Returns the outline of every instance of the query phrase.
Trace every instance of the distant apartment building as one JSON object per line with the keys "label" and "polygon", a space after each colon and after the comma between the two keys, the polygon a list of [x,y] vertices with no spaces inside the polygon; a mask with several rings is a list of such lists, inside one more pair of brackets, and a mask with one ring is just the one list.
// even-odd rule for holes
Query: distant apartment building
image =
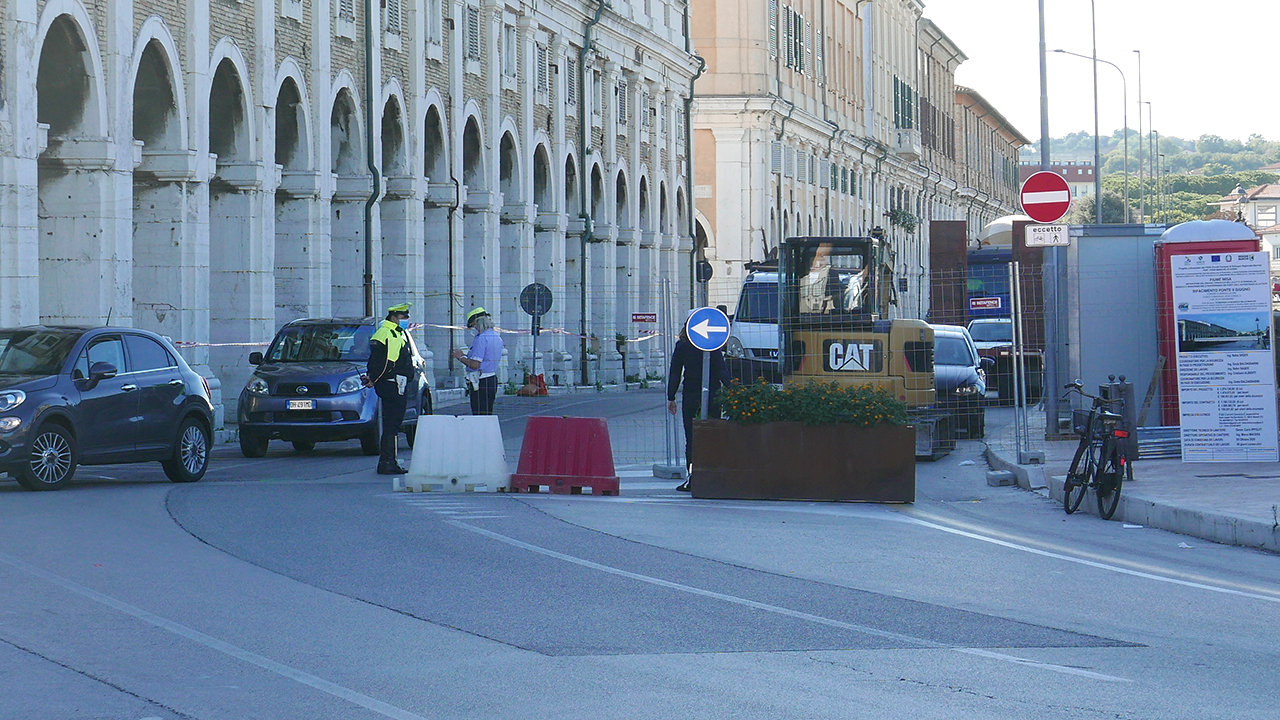
{"label": "distant apartment building", "polygon": [[[1073,199],[1087,197],[1093,194],[1095,186],[1094,166],[1091,161],[1059,161],[1050,163],[1050,171],[1058,173],[1067,181]],[[1019,183],[1024,181],[1033,174],[1041,170],[1041,162],[1022,160],[1019,165]]]}
{"label": "distant apartment building", "polygon": [[711,261],[717,275],[710,302],[732,304],[735,299],[733,278],[740,278],[746,263],[764,259],[784,237],[813,234],[868,235],[876,228],[884,229],[899,280],[898,314],[921,318],[928,307],[929,222],[933,220],[967,220],[972,237],[987,221],[1014,212],[1018,148],[1028,141],[975,92],[957,89],[953,73],[967,57],[923,12],[919,0],[691,0],[691,39],[708,66],[695,86],[694,147],[695,250]]}

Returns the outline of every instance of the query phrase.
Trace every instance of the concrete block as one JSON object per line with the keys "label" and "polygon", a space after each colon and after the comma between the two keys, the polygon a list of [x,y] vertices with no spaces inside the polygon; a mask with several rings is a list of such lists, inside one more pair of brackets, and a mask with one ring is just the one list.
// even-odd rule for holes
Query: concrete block
{"label": "concrete block", "polygon": [[1015,474],[1009,471],[995,470],[986,472],[987,485],[995,487],[1008,486],[1012,486],[1016,484]]}
{"label": "concrete block", "polygon": [[434,415],[418,418],[415,441],[408,474],[393,481],[393,491],[426,492],[438,491],[449,492],[504,491],[509,488],[510,475],[508,471],[498,418],[494,416],[465,416]]}

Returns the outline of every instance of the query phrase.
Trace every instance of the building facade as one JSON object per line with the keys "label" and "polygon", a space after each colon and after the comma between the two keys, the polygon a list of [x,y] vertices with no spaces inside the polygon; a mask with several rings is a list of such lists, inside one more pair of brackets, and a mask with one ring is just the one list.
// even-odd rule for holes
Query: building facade
{"label": "building facade", "polygon": [[[930,220],[968,220],[973,235],[989,220],[1011,213],[1016,206],[1017,148],[1028,142],[974,92],[955,87],[954,71],[967,57],[923,12],[919,0],[759,0],[742,4],[725,0],[692,0],[692,40],[707,63],[707,74],[698,81],[695,118],[695,242],[720,277],[741,277],[745,263],[764,259],[783,237],[811,234],[869,235],[874,227],[885,230],[900,282],[897,309],[902,316],[923,317],[928,307]],[[732,283],[720,283],[711,303],[734,304]]]}
{"label": "building facade", "polygon": [[[1066,180],[1073,200],[1093,195],[1095,185],[1094,168],[1092,161],[1052,161],[1049,170],[1058,173]],[[1033,174],[1040,171],[1041,166],[1039,161],[1028,161],[1024,160],[1019,163],[1020,182],[1024,181]]]}
{"label": "building facade", "polygon": [[[115,2],[34,0],[5,4],[0,38],[0,324],[121,324],[155,330],[185,344],[183,354],[233,402],[250,373],[246,354],[270,339],[280,324],[299,317],[380,315],[386,305],[410,300],[438,384],[449,385],[461,372],[447,351],[467,343],[468,334],[454,329],[472,306],[486,306],[504,328],[528,327],[517,300],[524,285],[541,281],[555,293],[545,326],[567,330],[540,340],[541,368],[569,382],[621,379],[622,358],[612,342],[588,365],[585,338],[631,334],[630,312],[655,310],[661,278],[689,305],[691,243],[684,122],[697,61],[690,50],[683,5],[670,0],[623,4],[560,1],[538,4],[484,0],[122,0]],[[533,368],[530,337],[511,335],[503,373]],[[631,344],[630,368],[660,367],[663,361],[642,344]]]}

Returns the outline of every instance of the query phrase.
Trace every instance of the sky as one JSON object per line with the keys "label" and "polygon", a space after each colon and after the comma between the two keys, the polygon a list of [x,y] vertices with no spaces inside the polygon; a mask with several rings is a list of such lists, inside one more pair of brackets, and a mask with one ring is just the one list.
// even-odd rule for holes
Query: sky
{"label": "sky", "polygon": [[[1097,58],[1117,64],[1127,78],[1128,126],[1138,130],[1139,67],[1137,50],[1141,51],[1141,95],[1151,107],[1142,106],[1142,130],[1149,131],[1148,113],[1158,133],[1191,140],[1205,133],[1244,141],[1251,133],[1280,141],[1280,94],[1274,90],[1275,31],[1280,27],[1280,0],[1233,0],[1216,4],[1195,0],[1096,0]],[[1035,142],[1041,138],[1037,0],[924,0],[925,14],[970,58],[957,68],[956,83],[978,91],[1025,136]],[[1058,48],[1088,56],[1092,54],[1089,0],[1043,0],[1048,64],[1049,134],[1056,138],[1076,131],[1094,132],[1092,64],[1089,60],[1051,52]],[[1098,63],[1098,112],[1101,135],[1107,136],[1124,125],[1125,91],[1116,68]]]}

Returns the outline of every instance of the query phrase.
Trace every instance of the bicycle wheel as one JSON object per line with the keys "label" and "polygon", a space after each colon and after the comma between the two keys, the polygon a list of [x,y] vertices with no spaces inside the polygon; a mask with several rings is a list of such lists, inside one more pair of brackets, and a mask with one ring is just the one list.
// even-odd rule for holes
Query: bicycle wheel
{"label": "bicycle wheel", "polygon": [[1092,443],[1082,443],[1078,448],[1069,470],[1064,481],[1063,496],[1064,511],[1068,514],[1072,514],[1077,510],[1084,496],[1087,492],[1096,463],[1096,445]]}
{"label": "bicycle wheel", "polygon": [[1095,474],[1094,487],[1100,517],[1105,520],[1111,519],[1117,508],[1125,472],[1124,463],[1121,459],[1118,449],[1112,446],[1100,463]]}

